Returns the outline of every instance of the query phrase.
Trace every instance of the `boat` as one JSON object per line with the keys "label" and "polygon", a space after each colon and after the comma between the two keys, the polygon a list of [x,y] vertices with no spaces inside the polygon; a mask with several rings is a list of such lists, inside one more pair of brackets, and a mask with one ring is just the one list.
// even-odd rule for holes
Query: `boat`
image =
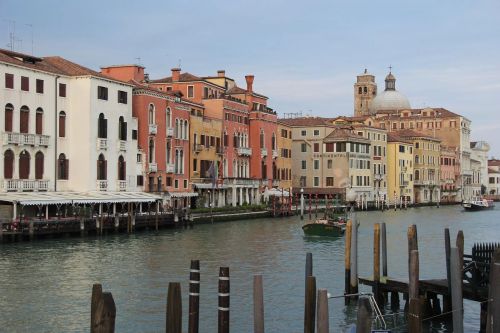
{"label": "boat", "polygon": [[462,203],[462,205],[465,211],[477,211],[491,209],[495,207],[493,200],[488,200],[483,198],[477,197],[475,197],[470,200],[467,200]]}
{"label": "boat", "polygon": [[348,206],[336,206],[328,212],[329,213],[325,212],[325,217],[321,219],[317,219],[313,222],[308,223],[303,226],[302,227],[305,235],[310,236],[319,236],[338,237],[342,236],[345,232],[345,228],[348,216]]}

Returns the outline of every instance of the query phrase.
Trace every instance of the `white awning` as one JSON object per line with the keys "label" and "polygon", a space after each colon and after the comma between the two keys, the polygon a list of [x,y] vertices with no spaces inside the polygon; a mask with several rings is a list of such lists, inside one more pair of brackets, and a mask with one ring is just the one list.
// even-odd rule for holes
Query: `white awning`
{"label": "white awning", "polygon": [[281,191],[280,189],[272,188],[265,191],[264,194],[268,196],[277,196],[281,197],[282,196],[287,197],[289,196],[289,192],[285,190]]}
{"label": "white awning", "polygon": [[211,190],[224,189],[228,188],[228,186],[224,184],[220,184],[216,187],[213,187],[211,183],[193,183],[194,186],[199,189],[207,189]]}
{"label": "white awning", "polygon": [[198,193],[194,192],[170,192],[166,195],[168,199],[168,197],[177,198],[193,197],[197,197],[198,195]]}
{"label": "white awning", "polygon": [[100,191],[98,192],[14,192],[0,193],[0,202],[6,202],[15,203],[23,205],[50,205],[73,204],[84,204],[107,203],[137,203],[154,202],[162,199],[160,196],[143,192],[108,192]]}

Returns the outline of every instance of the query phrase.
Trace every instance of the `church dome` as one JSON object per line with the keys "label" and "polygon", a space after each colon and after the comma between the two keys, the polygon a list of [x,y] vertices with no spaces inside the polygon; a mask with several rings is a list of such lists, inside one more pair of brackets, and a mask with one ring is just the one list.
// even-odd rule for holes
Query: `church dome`
{"label": "church dome", "polygon": [[385,90],[381,93],[376,96],[373,100],[370,107],[370,111],[372,114],[382,110],[393,110],[410,109],[411,107],[408,98],[403,94],[396,90],[395,85],[396,79],[394,75],[390,72],[385,79]]}

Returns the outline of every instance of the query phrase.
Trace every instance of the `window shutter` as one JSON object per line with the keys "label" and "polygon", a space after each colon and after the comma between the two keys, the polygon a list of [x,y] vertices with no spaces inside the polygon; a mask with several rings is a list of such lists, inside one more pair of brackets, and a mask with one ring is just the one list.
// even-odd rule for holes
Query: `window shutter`
{"label": "window shutter", "polygon": [[104,167],[103,173],[104,177],[102,178],[105,180],[107,180],[107,160],[104,160],[103,165],[103,169]]}
{"label": "window shutter", "polygon": [[103,138],[107,138],[107,119],[103,119]]}
{"label": "window shutter", "polygon": [[21,111],[20,114],[20,132],[23,133],[28,133],[29,127],[29,111]]}
{"label": "window shutter", "polygon": [[12,179],[13,175],[13,169],[14,153],[13,155],[12,151],[8,150],[4,155],[4,178],[7,179]]}
{"label": "window shutter", "polygon": [[43,131],[43,127],[42,129],[43,123],[43,113],[36,112],[36,134],[37,134],[41,135]]}
{"label": "window shutter", "polygon": [[127,122],[125,122],[123,123],[122,136],[122,140],[125,140],[126,142],[127,138]]}
{"label": "window shutter", "polygon": [[59,137],[65,137],[65,116],[60,114],[59,117]]}
{"label": "window shutter", "polygon": [[6,107],[5,114],[5,131],[8,132],[12,132],[13,111],[13,110],[9,108],[8,110]]}
{"label": "window shutter", "polygon": [[65,159],[64,162],[64,178],[62,179],[69,179],[69,159]]}

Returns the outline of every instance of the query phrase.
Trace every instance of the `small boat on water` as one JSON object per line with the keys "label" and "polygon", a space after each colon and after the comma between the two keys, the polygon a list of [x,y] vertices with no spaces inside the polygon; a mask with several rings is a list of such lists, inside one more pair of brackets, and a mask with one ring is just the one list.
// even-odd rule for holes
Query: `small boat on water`
{"label": "small boat on water", "polygon": [[338,237],[342,236],[345,232],[345,228],[348,217],[348,211],[349,207],[345,206],[334,206],[329,213],[325,213],[325,217],[322,219],[317,219],[313,222],[308,223],[303,226],[302,227],[305,235],[310,236],[319,236]]}
{"label": "small boat on water", "polygon": [[493,200],[488,200],[483,198],[477,197],[475,197],[470,200],[467,200],[462,203],[462,207],[463,206],[465,211],[477,211],[491,209],[495,207]]}

